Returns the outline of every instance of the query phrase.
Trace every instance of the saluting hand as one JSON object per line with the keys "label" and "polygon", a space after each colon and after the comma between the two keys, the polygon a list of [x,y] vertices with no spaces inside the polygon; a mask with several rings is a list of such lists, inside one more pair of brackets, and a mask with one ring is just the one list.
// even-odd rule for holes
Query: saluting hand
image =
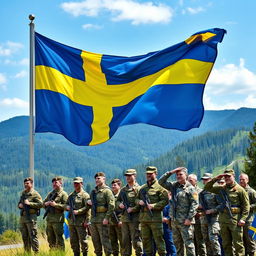
{"label": "saluting hand", "polygon": [[171,174],[177,173],[179,171],[185,168],[186,167],[180,167],[176,168],[170,171]]}

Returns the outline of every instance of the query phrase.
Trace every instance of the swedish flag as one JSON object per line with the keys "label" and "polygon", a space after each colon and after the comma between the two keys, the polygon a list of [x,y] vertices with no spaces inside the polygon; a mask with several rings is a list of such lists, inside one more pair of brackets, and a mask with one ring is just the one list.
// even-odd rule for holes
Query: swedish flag
{"label": "swedish flag", "polygon": [[36,111],[36,132],[52,132],[61,134],[73,143],[79,145],[96,145],[109,140],[120,126],[138,123],[144,123],[166,128],[176,129],[185,131],[200,125],[204,112],[202,100],[204,87],[217,56],[217,43],[221,42],[226,31],[216,28],[199,32],[182,42],[165,49],[140,56],[126,57],[97,54],[77,49],[54,41],[35,32]]}
{"label": "swedish flag", "polygon": [[256,215],[255,213],[253,221],[250,227],[249,226],[249,231],[248,232],[250,236],[251,236],[253,240],[256,240]]}
{"label": "swedish flag", "polygon": [[64,230],[64,235],[65,239],[67,239],[71,236],[70,235],[68,224],[68,220],[67,217],[68,219],[68,214],[70,213],[66,212],[65,211],[64,218],[63,228]]}

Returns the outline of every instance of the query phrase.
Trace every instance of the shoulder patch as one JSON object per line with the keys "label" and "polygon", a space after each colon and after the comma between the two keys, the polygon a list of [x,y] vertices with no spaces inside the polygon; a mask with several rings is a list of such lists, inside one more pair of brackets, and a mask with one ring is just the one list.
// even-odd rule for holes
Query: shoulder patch
{"label": "shoulder patch", "polygon": [[195,190],[192,194],[193,198],[197,201],[198,201],[198,194]]}

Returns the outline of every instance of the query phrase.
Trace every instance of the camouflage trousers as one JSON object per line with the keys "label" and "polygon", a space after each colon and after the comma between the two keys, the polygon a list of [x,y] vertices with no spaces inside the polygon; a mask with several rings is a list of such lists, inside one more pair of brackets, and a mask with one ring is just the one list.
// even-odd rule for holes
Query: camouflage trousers
{"label": "camouflage trousers", "polygon": [[153,255],[154,251],[154,245],[153,240],[155,241],[156,247],[158,251],[159,256],[165,256],[166,254],[165,242],[163,236],[163,227],[162,223],[156,222],[142,222],[141,225],[141,231],[143,246],[144,253],[148,256],[149,256]]}
{"label": "camouflage trousers", "polygon": [[121,226],[120,228],[117,224],[115,225],[109,225],[109,235],[111,243],[111,246],[113,251],[113,255],[115,256],[119,254],[119,250],[122,255],[123,246],[122,245],[122,239]]}
{"label": "camouflage trousers", "polygon": [[65,250],[65,245],[63,237],[63,223],[61,222],[47,222],[46,231],[47,235],[47,239],[50,249],[54,249]]}
{"label": "camouflage trousers", "polygon": [[123,222],[121,227],[122,237],[123,251],[122,255],[132,255],[132,245],[133,247],[137,256],[143,255],[142,254],[142,244],[141,233],[140,229],[139,222],[135,221],[137,222]]}
{"label": "camouflage trousers", "polygon": [[207,255],[212,256],[220,256],[221,254],[221,249],[218,237],[219,235],[220,229],[219,224],[217,221],[210,224],[201,224],[201,228],[203,237],[203,239],[206,245]]}
{"label": "camouflage trousers", "polygon": [[39,250],[39,244],[37,234],[37,225],[36,221],[32,220],[34,221],[30,222],[20,223],[20,231],[21,233],[24,246],[24,250],[27,252],[29,252],[31,251],[31,247],[34,252],[38,252]]}
{"label": "camouflage trousers", "polygon": [[[195,256],[194,235],[194,225],[186,226],[183,224],[181,224],[176,221],[172,221],[173,240],[177,251],[177,256],[182,256],[186,255],[187,256]],[[185,249],[186,247],[186,254],[184,249]]]}
{"label": "camouflage trousers", "polygon": [[246,224],[243,228],[243,240],[245,248],[245,255],[248,256],[252,256],[256,255],[256,241],[252,239],[252,238],[249,234],[249,232],[248,234],[250,224]]}
{"label": "camouflage trousers", "polygon": [[[225,256],[234,256],[232,255],[240,256],[244,256],[245,254],[245,252],[243,244],[243,228],[239,226],[236,224],[230,224],[220,223],[221,233],[223,249],[224,249]],[[233,249],[234,247],[234,251]]]}
{"label": "camouflage trousers", "polygon": [[81,245],[81,250],[83,253],[87,253],[88,251],[88,240],[87,230],[82,226],[69,225],[70,239],[70,241],[71,247],[74,253],[80,253],[80,247]]}
{"label": "camouflage trousers", "polygon": [[109,235],[109,225],[104,225],[100,223],[93,223],[89,226],[93,244],[94,248],[94,251],[97,256],[101,256],[102,254],[102,246],[104,250],[106,256],[108,256],[112,254],[112,249],[110,240]]}
{"label": "camouflage trousers", "polygon": [[207,254],[205,242],[204,242],[202,233],[201,228],[201,226],[200,219],[196,219],[196,224],[194,226],[194,240],[196,255],[202,256],[206,256]]}

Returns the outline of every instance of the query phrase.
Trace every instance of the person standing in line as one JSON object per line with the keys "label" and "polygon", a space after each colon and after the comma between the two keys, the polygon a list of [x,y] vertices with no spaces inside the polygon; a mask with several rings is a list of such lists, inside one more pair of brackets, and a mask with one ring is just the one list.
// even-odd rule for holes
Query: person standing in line
{"label": "person standing in line", "polygon": [[25,253],[30,253],[32,249],[35,253],[39,253],[39,247],[37,227],[37,217],[39,214],[40,209],[43,205],[42,199],[40,195],[37,191],[33,189],[33,179],[30,177],[24,179],[24,191],[22,191],[18,205],[18,208],[21,210],[20,215],[20,229],[24,246]]}

